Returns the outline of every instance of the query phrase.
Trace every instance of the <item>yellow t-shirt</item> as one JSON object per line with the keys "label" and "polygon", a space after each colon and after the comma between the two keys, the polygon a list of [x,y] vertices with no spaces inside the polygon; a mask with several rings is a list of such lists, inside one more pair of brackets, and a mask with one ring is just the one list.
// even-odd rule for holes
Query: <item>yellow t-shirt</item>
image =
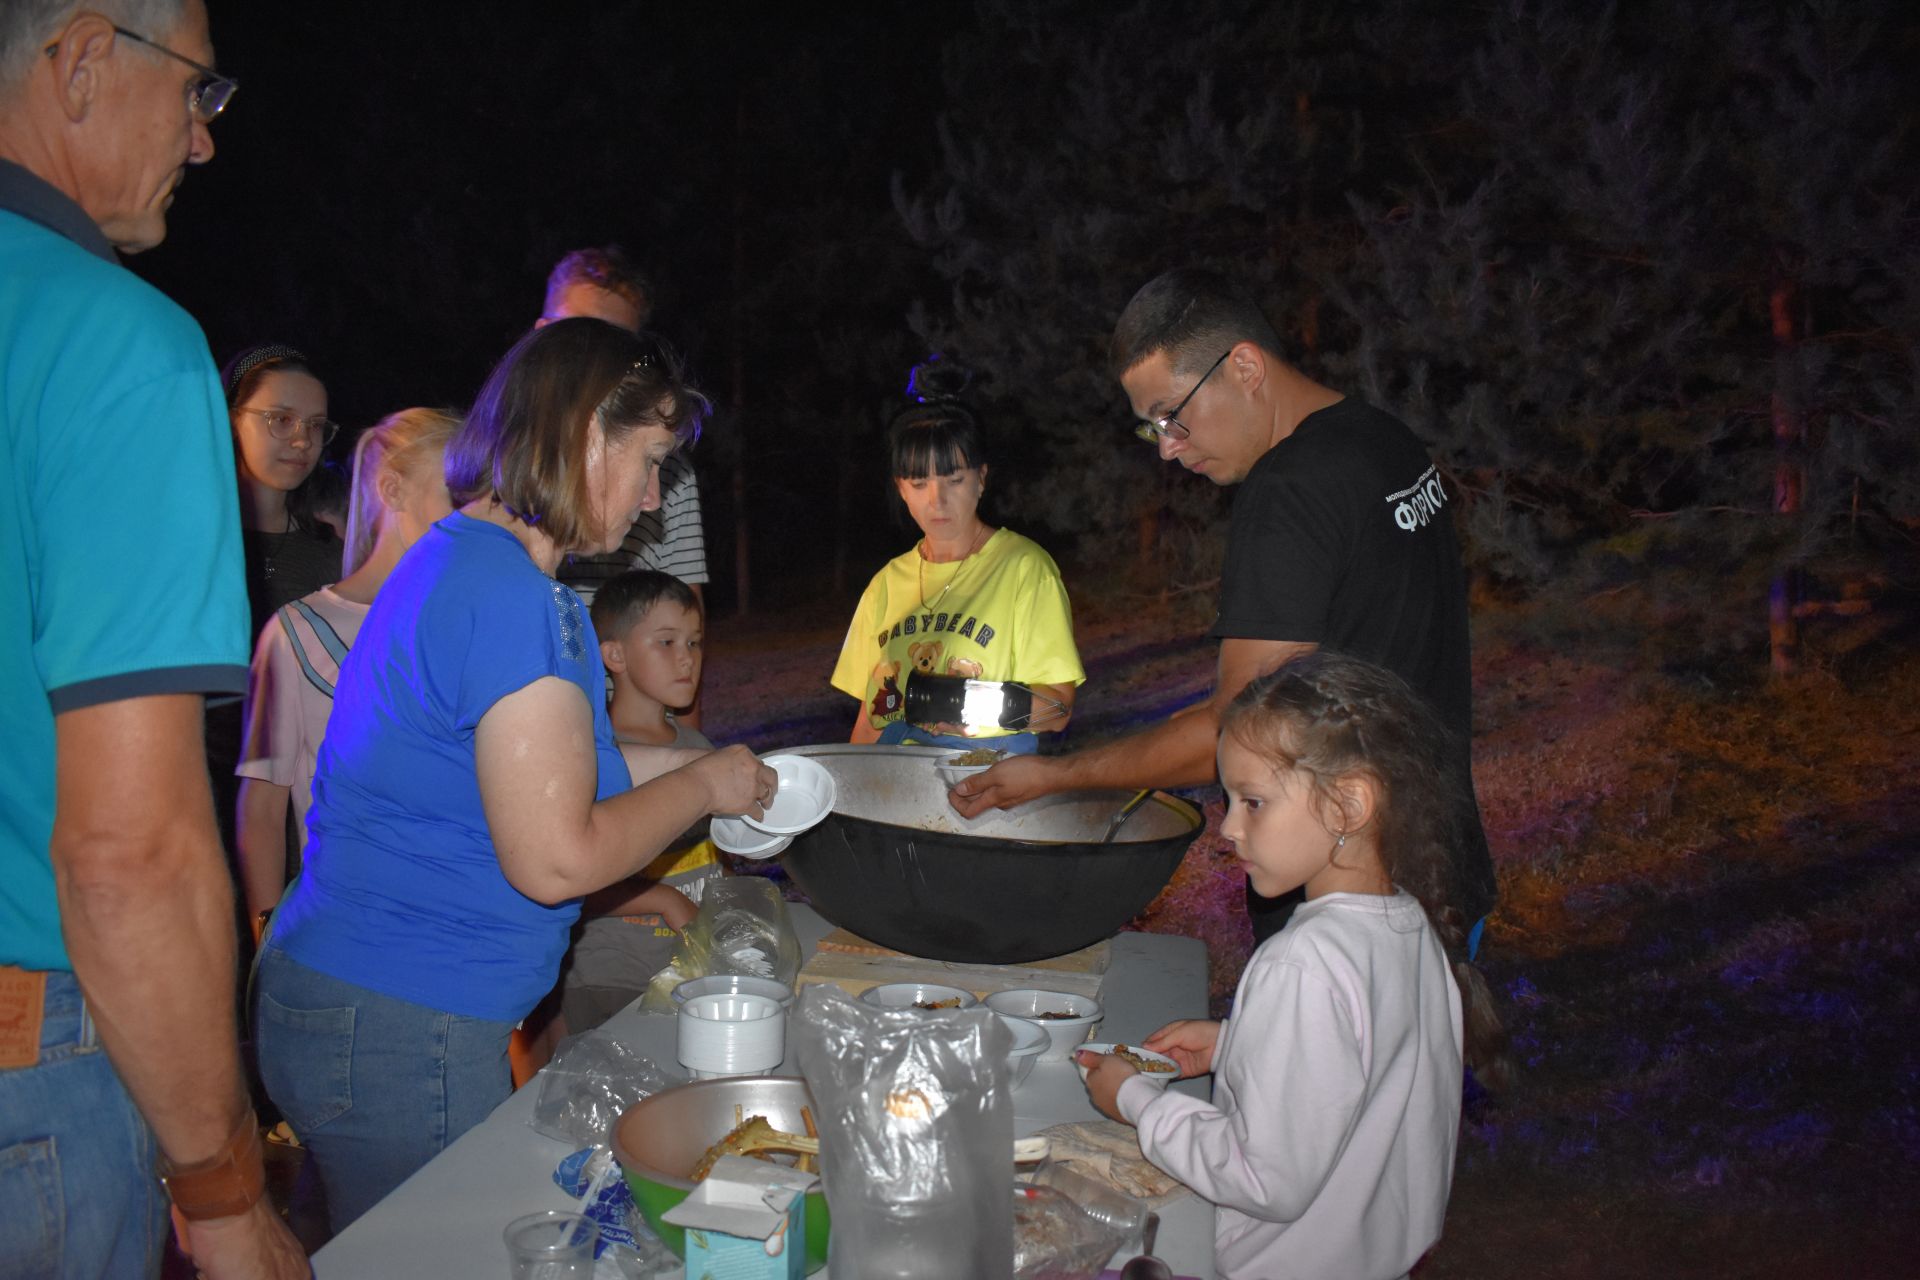
{"label": "yellow t-shirt", "polygon": [[[1070,604],[1054,560],[1032,540],[1004,528],[995,531],[978,551],[961,561],[943,564],[924,562],[915,548],[889,562],[870,582],[861,599],[832,676],[832,686],[860,699],[867,722],[877,729],[903,716],[905,674],[911,671],[1034,684],[1082,684],[1085,675],[1073,638]],[[1022,730],[994,729],[979,736],[997,736]]]}

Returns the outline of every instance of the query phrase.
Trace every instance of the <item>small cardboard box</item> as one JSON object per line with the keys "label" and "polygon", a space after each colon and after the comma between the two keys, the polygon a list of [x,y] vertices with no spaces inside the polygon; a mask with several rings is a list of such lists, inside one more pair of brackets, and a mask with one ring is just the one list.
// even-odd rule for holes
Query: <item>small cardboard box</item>
{"label": "small cardboard box", "polygon": [[682,1203],[662,1215],[664,1221],[686,1228],[685,1274],[688,1280],[799,1280],[805,1273],[805,1193],[818,1181],[817,1176],[767,1162],[735,1156],[721,1156],[709,1176]]}

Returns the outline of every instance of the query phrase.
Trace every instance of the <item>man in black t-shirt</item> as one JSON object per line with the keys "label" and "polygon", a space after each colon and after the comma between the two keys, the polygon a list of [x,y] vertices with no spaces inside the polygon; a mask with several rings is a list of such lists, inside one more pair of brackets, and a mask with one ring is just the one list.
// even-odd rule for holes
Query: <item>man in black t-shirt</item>
{"label": "man in black t-shirt", "polygon": [[[1458,738],[1455,765],[1470,797],[1471,682],[1465,579],[1444,488],[1424,447],[1397,418],[1310,380],[1281,357],[1278,337],[1259,309],[1233,282],[1213,272],[1188,268],[1165,273],[1140,290],[1121,315],[1110,348],[1111,364],[1161,456],[1219,485],[1237,485],[1214,635],[1221,641],[1215,693],[1191,712],[1102,747],[1064,756],[1011,759],[956,786],[950,800],[966,816],[1078,787],[1186,787],[1214,780],[1219,716],[1246,684],[1300,654],[1322,646],[1393,669],[1434,706]],[[1457,900],[1470,924],[1492,907],[1497,890],[1476,805],[1457,869]],[[1248,890],[1256,943],[1279,930],[1297,899],[1261,899]]]}

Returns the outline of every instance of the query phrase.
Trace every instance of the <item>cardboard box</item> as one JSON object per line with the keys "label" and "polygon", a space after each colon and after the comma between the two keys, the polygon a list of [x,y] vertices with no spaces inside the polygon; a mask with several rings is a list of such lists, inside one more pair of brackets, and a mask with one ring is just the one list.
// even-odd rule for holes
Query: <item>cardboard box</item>
{"label": "cardboard box", "polygon": [[686,1228],[685,1280],[798,1280],[805,1275],[805,1193],[818,1181],[817,1176],[768,1162],[725,1155],[717,1161],[710,1175],[680,1204],[662,1215],[664,1221]]}

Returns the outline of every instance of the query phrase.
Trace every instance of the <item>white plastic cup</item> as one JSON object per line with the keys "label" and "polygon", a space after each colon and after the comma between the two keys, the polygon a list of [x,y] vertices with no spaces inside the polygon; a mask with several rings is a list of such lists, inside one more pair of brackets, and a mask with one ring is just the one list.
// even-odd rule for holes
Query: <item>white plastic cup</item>
{"label": "white plastic cup", "polygon": [[764,1074],[775,1069],[784,1058],[785,1011],[778,1001],[762,994],[724,993],[694,997],[682,1004],[677,1020],[677,1055],[680,1063],[701,1078],[720,1076]]}

